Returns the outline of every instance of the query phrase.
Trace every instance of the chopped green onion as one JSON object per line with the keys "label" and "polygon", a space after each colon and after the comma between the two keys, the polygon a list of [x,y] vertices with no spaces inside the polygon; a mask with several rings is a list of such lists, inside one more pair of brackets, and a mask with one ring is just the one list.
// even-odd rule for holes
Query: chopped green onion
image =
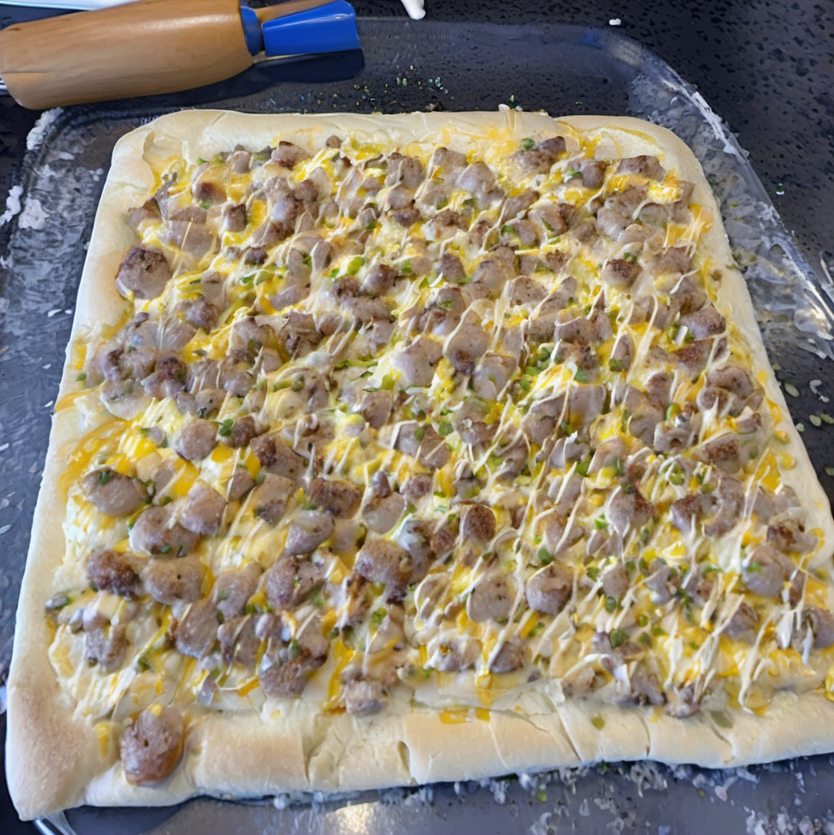
{"label": "chopped green onion", "polygon": [[380,625],[384,619],[387,613],[385,609],[378,609],[372,614],[371,619],[372,624],[376,626]]}
{"label": "chopped green onion", "polygon": [[349,262],[347,266],[347,275],[356,275],[365,262],[363,256],[354,256]]}
{"label": "chopped green onion", "polygon": [[733,727],[733,722],[725,713],[718,711],[710,711],[710,715],[716,725],[722,728],[729,729]]}

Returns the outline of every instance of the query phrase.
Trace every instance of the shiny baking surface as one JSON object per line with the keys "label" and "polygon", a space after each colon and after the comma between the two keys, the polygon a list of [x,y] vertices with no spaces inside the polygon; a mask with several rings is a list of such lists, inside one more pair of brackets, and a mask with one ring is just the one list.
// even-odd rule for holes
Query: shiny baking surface
{"label": "shiny baking surface", "polygon": [[[819,473],[834,461],[834,443],[811,419],[812,414],[825,427],[826,404],[818,398],[832,395],[830,360],[820,360],[798,344],[826,354],[832,315],[798,252],[782,229],[755,175],[713,113],[666,65],[632,42],[613,33],[567,27],[419,24],[393,20],[363,22],[364,68],[355,56],[310,64],[258,68],[249,78],[204,91],[205,104],[262,112],[355,110],[492,109],[503,103],[556,113],[579,112],[640,115],[674,129],[695,149],[722,200],[729,233],[744,265],[755,301],[764,321],[767,346],[785,384],[807,381],[789,400]],[[834,775],[827,758],[742,773],[676,773],[652,766],[647,789],[611,770],[556,775],[549,786],[494,783],[491,788],[440,788],[396,800],[396,795],[278,810],[272,804],[249,806],[198,800],[162,823],[173,811],[75,811],[67,817],[79,834],[111,832],[381,832],[556,831],[560,815],[575,832],[595,832],[611,822],[622,827],[648,821],[685,832],[674,822],[711,820],[711,831],[735,832],[749,819],[743,807],[762,809],[765,799],[786,807],[793,820],[824,815]],[[121,111],[100,107],[45,114],[30,136],[25,183],[9,200],[20,203],[5,263],[9,279],[3,287],[5,316],[0,367],[6,394],[0,409],[4,473],[10,484],[6,501],[23,511],[10,516],[3,543],[10,558],[3,567],[0,647],[7,648],[31,512],[47,439],[49,411],[56,391],[87,239],[110,152],[117,137],[154,114],[196,101],[170,98],[165,109],[156,102],[139,102]],[[753,795],[749,774],[759,782]],[[627,775],[641,766],[623,766]]]}

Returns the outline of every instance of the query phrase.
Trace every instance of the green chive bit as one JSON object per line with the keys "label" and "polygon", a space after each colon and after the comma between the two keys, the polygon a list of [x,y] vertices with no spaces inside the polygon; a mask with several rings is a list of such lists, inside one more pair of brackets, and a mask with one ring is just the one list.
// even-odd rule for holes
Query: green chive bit
{"label": "green chive bit", "polygon": [[733,722],[727,715],[722,712],[716,711],[710,711],[710,715],[717,726],[725,729],[729,729],[733,727]]}

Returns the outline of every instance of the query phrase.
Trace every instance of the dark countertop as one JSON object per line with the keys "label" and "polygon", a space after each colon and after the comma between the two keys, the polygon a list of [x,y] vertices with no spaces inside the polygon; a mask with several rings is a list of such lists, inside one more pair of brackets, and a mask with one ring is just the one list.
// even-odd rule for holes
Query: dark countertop
{"label": "dark countertop", "polygon": [[[548,21],[606,27],[612,19],[621,21],[619,31],[650,48],[699,89],[706,100],[736,134],[786,224],[810,264],[819,271],[821,253],[826,253],[834,273],[834,108],[834,4],[804,0],[670,0],[660,5],[638,0],[587,0],[583,2],[518,0],[511,4],[490,0],[427,0],[428,19],[454,22],[481,19],[496,23]],[[10,187],[17,182],[27,136],[39,114],[23,110],[7,97],[0,98],[0,216]],[[354,0],[358,16],[405,16],[399,0]],[[0,796],[0,831],[9,835],[35,832],[34,825],[18,823],[2,788]],[[35,12],[0,6],[0,26],[39,15]],[[0,291],[5,281],[2,258],[8,238],[9,224],[0,227]],[[0,378],[0,397],[5,385]]]}

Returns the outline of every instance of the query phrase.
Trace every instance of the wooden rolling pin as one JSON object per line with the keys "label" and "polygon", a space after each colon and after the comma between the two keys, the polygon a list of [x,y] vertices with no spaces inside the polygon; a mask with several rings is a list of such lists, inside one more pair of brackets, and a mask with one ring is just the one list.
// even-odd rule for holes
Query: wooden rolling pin
{"label": "wooden rolling pin", "polygon": [[[128,4],[12,25],[0,32],[0,76],[14,99],[27,108],[40,109],[54,106],[174,92],[222,81],[246,69],[254,63],[244,32],[238,0],[139,0]],[[293,0],[253,11],[261,23],[324,5],[328,0]]]}

